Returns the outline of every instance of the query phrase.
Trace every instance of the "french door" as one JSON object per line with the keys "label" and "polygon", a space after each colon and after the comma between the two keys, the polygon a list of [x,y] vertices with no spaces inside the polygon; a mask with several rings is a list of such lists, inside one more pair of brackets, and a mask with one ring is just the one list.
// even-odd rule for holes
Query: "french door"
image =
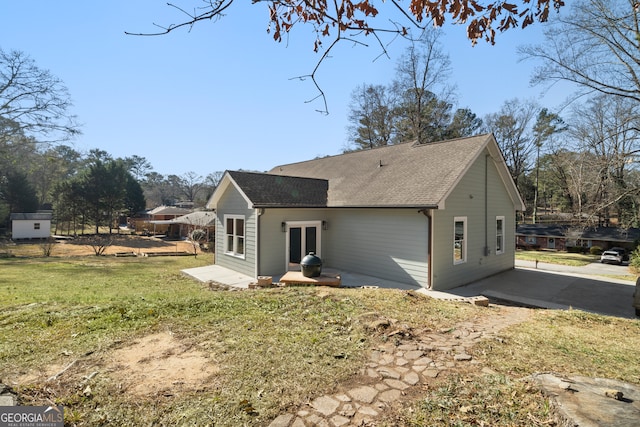
{"label": "french door", "polygon": [[313,252],[319,257],[321,257],[320,239],[321,227],[321,221],[316,221],[304,222],[298,221],[286,222],[287,242],[286,246],[287,258],[287,270],[299,270],[301,261],[309,252]]}

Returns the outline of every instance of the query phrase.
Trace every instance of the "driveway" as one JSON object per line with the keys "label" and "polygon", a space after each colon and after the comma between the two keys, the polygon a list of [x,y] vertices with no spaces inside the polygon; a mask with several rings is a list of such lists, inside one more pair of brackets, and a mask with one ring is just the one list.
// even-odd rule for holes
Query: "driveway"
{"label": "driveway", "polygon": [[[603,278],[592,275],[598,273],[605,274],[626,273],[628,267],[593,264],[583,267],[572,267],[540,263],[536,270],[534,262],[516,261],[516,268],[469,285],[454,289],[446,292],[459,296],[485,295],[490,298],[499,299],[534,307],[557,309],[565,309],[574,308],[601,314],[627,318],[635,318],[635,312],[632,304],[635,282]],[[613,273],[609,271],[613,267]]]}

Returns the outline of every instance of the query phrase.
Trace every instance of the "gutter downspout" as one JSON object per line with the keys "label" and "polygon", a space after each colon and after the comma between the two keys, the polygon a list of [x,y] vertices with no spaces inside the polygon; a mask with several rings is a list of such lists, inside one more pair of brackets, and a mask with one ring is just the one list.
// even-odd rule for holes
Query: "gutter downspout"
{"label": "gutter downspout", "polygon": [[485,165],[484,194],[485,228],[485,240],[484,255],[485,257],[489,256],[490,252],[488,241],[488,160],[491,155],[487,154],[485,156]]}
{"label": "gutter downspout", "polygon": [[427,249],[428,247],[427,262],[428,273],[427,280],[427,288],[432,290],[433,278],[432,264],[433,242],[433,234],[432,236],[433,223],[432,225],[433,220],[430,209],[423,209],[418,212],[420,212],[427,217],[427,232],[428,236]]}
{"label": "gutter downspout", "polygon": [[265,209],[263,208],[255,208],[256,216],[256,250],[255,259],[256,257],[254,272],[254,277],[257,281],[259,275],[260,257],[260,222],[261,217],[264,213]]}

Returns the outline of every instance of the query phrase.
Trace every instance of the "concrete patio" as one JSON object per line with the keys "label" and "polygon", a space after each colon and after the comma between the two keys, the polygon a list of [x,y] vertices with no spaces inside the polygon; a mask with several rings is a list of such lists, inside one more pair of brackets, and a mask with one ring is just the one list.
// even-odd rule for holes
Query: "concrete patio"
{"label": "concrete patio", "polygon": [[[192,278],[202,282],[215,282],[230,286],[246,289],[253,283],[258,281],[254,278],[217,265],[208,266],[182,270],[182,273]],[[329,268],[323,268],[323,274],[332,275],[340,275],[341,279],[341,287],[375,287],[406,290],[418,290],[423,289],[418,286],[397,282],[387,280],[375,277]],[[273,282],[277,284],[282,276],[273,276]]]}
{"label": "concrete patio", "polygon": [[[625,318],[636,318],[631,302],[635,283],[578,273],[585,270],[562,268],[558,266],[540,264],[538,269],[532,268],[524,262],[521,266],[471,284],[446,291],[433,291],[404,283],[389,281],[380,278],[328,268],[323,269],[323,273],[341,275],[341,287],[375,287],[391,289],[412,290],[434,298],[446,300],[469,301],[478,296],[485,296],[495,301],[500,300],[524,306],[548,309],[567,309],[574,308],[596,313]],[[198,268],[183,270],[184,274],[202,282],[215,282],[243,289],[247,289],[251,283],[257,283],[256,279],[216,265],[211,265]],[[273,276],[273,283],[279,282],[280,276]]]}

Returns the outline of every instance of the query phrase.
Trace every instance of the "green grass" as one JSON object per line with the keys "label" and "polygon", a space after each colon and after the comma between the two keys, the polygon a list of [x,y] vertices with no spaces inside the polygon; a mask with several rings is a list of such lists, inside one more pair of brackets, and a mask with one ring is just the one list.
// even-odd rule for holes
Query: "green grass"
{"label": "green grass", "polygon": [[[516,253],[516,259],[528,261],[537,261],[546,263],[563,265],[581,267],[595,262],[599,262],[599,256],[587,254],[579,254],[562,252],[548,251],[524,251],[518,250]],[[638,276],[627,268],[628,274],[597,274],[600,276],[616,280],[635,281]]]}
{"label": "green grass", "polygon": [[561,311],[547,311],[541,310],[529,321],[504,331],[502,343],[498,341],[485,341],[475,348],[475,354],[483,357],[486,363],[498,372],[518,377],[534,372],[556,372],[617,379],[640,385],[640,321],[592,314],[577,310]]}
{"label": "green grass", "polygon": [[[265,425],[276,416],[318,396],[330,392],[360,371],[370,348],[385,336],[367,329],[366,321],[382,317],[393,319],[397,328],[438,330],[488,313],[484,308],[427,299],[404,291],[378,289],[286,288],[240,292],[214,291],[181,275],[181,269],[207,264],[205,257],[123,258],[90,256],[75,258],[0,259],[0,378],[10,383],[28,373],[57,372],[74,361],[78,362],[58,380],[49,383],[41,379],[17,384],[23,404],[63,404],[68,425]],[[531,320],[501,332],[501,339],[484,341],[472,349],[474,359],[493,369],[496,375],[484,375],[471,368],[439,379],[421,397],[405,406],[405,411],[391,412],[389,425],[545,425],[550,416],[549,401],[525,379],[532,373],[544,371],[616,378],[640,384],[640,322],[571,311],[536,311]],[[204,353],[220,370],[205,387],[168,396],[134,397],[126,393],[105,366],[115,349],[125,348],[136,338],[168,330],[183,344]],[[83,376],[94,370],[99,373],[87,383]]]}
{"label": "green grass", "polygon": [[208,389],[179,395],[169,399],[134,399],[122,394],[115,382],[102,373],[93,380],[91,398],[85,397],[76,385],[82,378],[69,372],[57,384],[38,382],[19,386],[29,405],[55,401],[65,405],[68,422],[79,425],[95,425],[107,414],[109,422],[116,425],[199,424],[198,420],[213,418],[216,425],[260,424],[272,419],[285,409],[328,391],[358,372],[374,337],[367,333],[360,316],[385,316],[416,327],[447,327],[477,311],[476,307],[437,302],[400,291],[314,288],[278,288],[269,290],[240,292],[215,292],[180,275],[181,269],[203,265],[206,261],[189,257],[145,258],[84,257],[64,259],[0,259],[0,378],[16,378],[23,374],[44,371],[51,366],[62,367],[77,359],[79,368],[98,363],[111,351],[138,337],[159,331],[170,331],[184,343],[202,350],[222,370]]}
{"label": "green grass", "polygon": [[595,255],[548,251],[528,251],[518,250],[515,255],[517,259],[528,261],[538,261],[540,262],[556,264],[572,266],[584,266],[599,261],[599,256]]}

